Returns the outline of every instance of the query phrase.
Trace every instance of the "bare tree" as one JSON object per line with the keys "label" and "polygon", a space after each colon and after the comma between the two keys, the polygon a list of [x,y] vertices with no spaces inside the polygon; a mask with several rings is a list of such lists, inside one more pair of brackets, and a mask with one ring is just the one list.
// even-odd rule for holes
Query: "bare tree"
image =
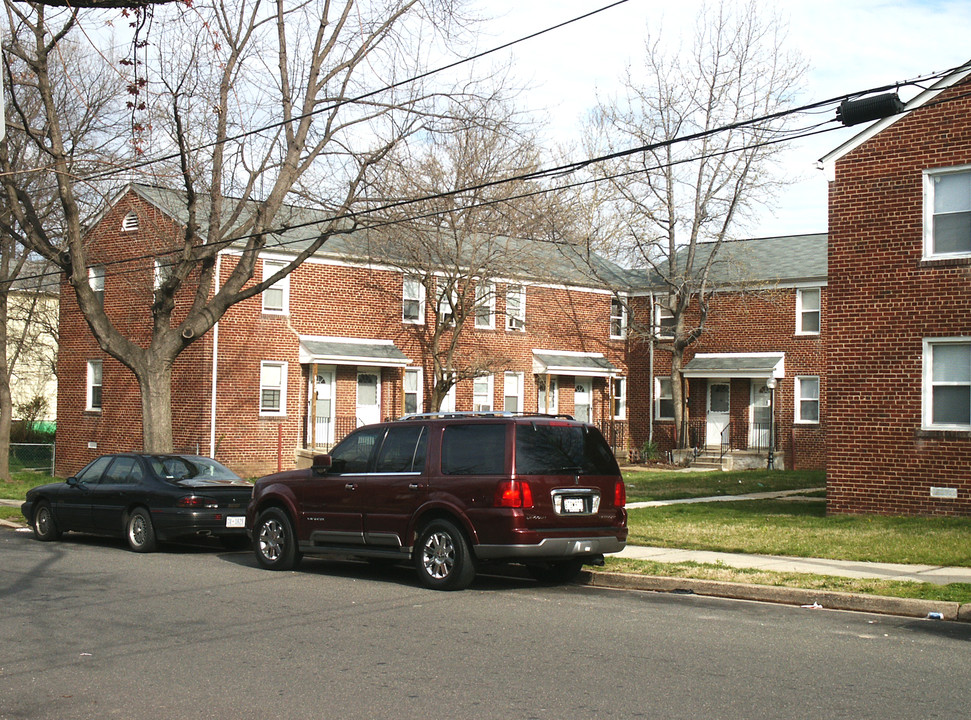
{"label": "bare tree", "polygon": [[[607,183],[608,202],[599,205],[610,216],[600,225],[607,252],[631,264],[649,268],[664,289],[658,302],[665,317],[665,339],[658,341],[652,327],[640,327],[642,333],[671,355],[675,427],[683,428],[684,408],[682,373],[684,351],[703,334],[712,289],[709,276],[721,243],[732,236],[754,206],[767,200],[782,180],[769,171],[786,119],[773,116],[791,105],[804,68],[801,60],[787,49],[784,22],[763,4],[748,0],[743,4],[718,3],[700,13],[692,42],[673,48],[663,42],[661,32],[647,39],[643,73],[628,69],[622,96],[601,103],[594,120],[593,136],[598,153],[613,153],[635,147],[647,148],[597,167],[599,178]],[[712,243],[700,252],[700,243]]]}
{"label": "bare tree", "polygon": [[[139,146],[168,150],[171,162],[139,166],[153,168],[157,182],[177,188],[185,199],[182,231],[162,257],[167,271],[143,309],[151,328],[147,342],[126,333],[104,309],[87,278],[88,257],[78,196],[81,184],[70,169],[71,151],[64,119],[50,90],[59,46],[77,26],[78,11],[50,13],[46,7],[5,0],[9,19],[18,29],[7,53],[25,66],[31,83],[13,86],[15,107],[36,96],[43,109],[46,131],[29,137],[44,154],[64,214],[63,245],[35,216],[32,199],[18,187],[15,174],[3,177],[9,204],[29,247],[63,269],[100,348],[131,370],[141,389],[144,450],[151,452],[171,451],[171,378],[173,361],[192,343],[209,331],[229,308],[278,282],[337,233],[353,232],[355,223],[346,219],[359,198],[366,171],[418,127],[420,116],[435,112],[440,96],[417,83],[395,83],[418,72],[418,61],[456,29],[458,0],[309,0],[215,0],[194,4],[190,14],[177,7],[155,7],[153,30],[143,61],[139,106],[145,105]],[[292,202],[317,208],[329,218],[314,229],[314,239],[273,275],[252,283],[259,254],[287,224]],[[216,283],[217,254],[231,246],[238,255],[227,278]]]}
{"label": "bare tree", "polygon": [[[525,322],[517,313],[518,281],[543,272],[544,255],[532,238],[551,231],[550,201],[540,187],[517,177],[538,166],[540,156],[534,140],[506,103],[494,97],[453,107],[445,121],[429,125],[414,144],[403,145],[383,163],[372,182],[372,200],[381,205],[393,197],[413,199],[381,210],[392,230],[374,233],[372,255],[402,270],[406,295],[417,298],[412,311],[420,314],[421,298],[427,299],[427,311],[411,327],[433,365],[428,402],[429,410],[436,411],[455,383],[500,371],[510,365],[510,359],[478,345],[471,326]],[[501,292],[497,279],[503,280],[507,292]]]}

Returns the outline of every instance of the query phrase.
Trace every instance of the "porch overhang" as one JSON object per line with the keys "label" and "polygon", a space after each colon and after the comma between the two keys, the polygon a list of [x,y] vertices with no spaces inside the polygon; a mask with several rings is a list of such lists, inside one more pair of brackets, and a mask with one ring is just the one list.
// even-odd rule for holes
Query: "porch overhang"
{"label": "porch overhang", "polygon": [[730,353],[698,353],[684,366],[683,376],[687,378],[745,378],[758,379],[785,378],[784,353],[752,353],[748,354]]}
{"label": "porch overhang", "polygon": [[533,373],[540,375],[563,375],[583,377],[611,377],[619,374],[620,370],[606,359],[601,353],[588,353],[561,351],[550,351],[533,349]]}
{"label": "porch overhang", "polygon": [[391,340],[300,336],[299,341],[299,360],[301,364],[344,365],[379,367],[405,367],[412,362]]}

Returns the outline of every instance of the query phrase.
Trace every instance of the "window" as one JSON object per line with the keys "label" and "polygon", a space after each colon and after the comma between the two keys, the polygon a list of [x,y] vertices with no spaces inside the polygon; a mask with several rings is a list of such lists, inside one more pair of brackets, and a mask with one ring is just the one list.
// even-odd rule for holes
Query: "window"
{"label": "window", "polygon": [[459,305],[458,295],[454,286],[450,289],[443,287],[439,297],[438,308],[439,322],[445,326],[455,326],[455,318]]}
{"label": "window", "polygon": [[504,410],[508,412],[518,413],[523,411],[523,397],[524,373],[520,372],[506,372],[504,375]]}
{"label": "window", "polygon": [[174,270],[174,267],[171,260],[160,261],[157,258],[154,262],[154,290],[157,291],[172,274]]}
{"label": "window", "polygon": [[613,453],[601,435],[580,427],[535,423],[516,426],[516,439],[515,472],[519,475],[562,475],[567,469],[575,468],[577,473],[597,475],[616,475],[619,471]]}
{"label": "window", "polygon": [[375,447],[385,432],[385,427],[373,427],[360,430],[350,435],[338,444],[331,452],[332,463],[330,472],[336,474],[355,474],[368,472],[371,458]]}
{"label": "window", "polygon": [[450,425],[445,427],[442,438],[441,457],[441,470],[444,475],[500,475],[506,470],[506,423],[488,423],[472,425]]}
{"label": "window", "polygon": [[655,326],[656,337],[661,338],[673,338],[674,334],[675,325],[673,312],[668,308],[660,304],[655,304]]}
{"label": "window", "polygon": [[820,288],[797,290],[796,301],[796,334],[819,334],[820,330],[821,308],[821,292]]}
{"label": "window", "polygon": [[612,417],[616,420],[622,420],[626,418],[626,393],[627,387],[626,378],[612,378],[610,382],[612,383]]}
{"label": "window", "polygon": [[130,232],[138,230],[139,226],[139,219],[137,215],[133,210],[124,217],[122,225],[122,232]]}
{"label": "window", "polygon": [[287,363],[264,361],[261,363],[260,382],[260,415],[286,415],[286,391]]}
{"label": "window", "polygon": [[413,276],[405,276],[403,280],[402,320],[406,323],[419,324],[424,324],[425,304],[425,288],[419,277]]}
{"label": "window", "polygon": [[923,403],[924,426],[934,428],[950,428],[968,430],[971,426],[971,338],[924,340],[923,372],[924,376]]}
{"label": "window", "polygon": [[101,265],[94,265],[88,268],[88,272],[89,286],[94,293],[99,304],[103,307],[104,303],[105,277],[105,266]]}
{"label": "window", "polygon": [[376,461],[374,471],[378,473],[421,473],[424,469],[428,436],[424,426],[418,425],[389,428]]}
{"label": "window", "polygon": [[[262,292],[262,311],[266,313],[283,314],[288,313],[289,289],[289,275],[288,274]],[[287,265],[286,261],[264,260],[262,280],[267,279]]]}
{"label": "window", "polygon": [[819,423],[819,377],[795,377],[795,423]]}
{"label": "window", "polygon": [[655,379],[655,419],[674,419],[674,403],[671,377],[659,377]]}
{"label": "window", "polygon": [[541,377],[537,379],[537,412],[542,413],[555,414],[558,412],[557,407],[558,391],[557,393],[557,379],[555,376],[549,377],[549,385],[550,391],[547,399],[547,384],[546,379]]}
{"label": "window", "polygon": [[611,298],[610,329],[610,337],[619,339],[626,337],[627,318],[627,309],[625,303],[619,298]]}
{"label": "window", "polygon": [[924,252],[926,257],[940,257],[967,256],[971,255],[971,168],[965,167],[958,170],[925,172],[924,215]]}
{"label": "window", "polygon": [[473,411],[486,412],[491,412],[493,409],[493,375],[487,375],[474,378],[473,383]]}
{"label": "window", "polygon": [[495,286],[491,283],[479,282],[476,287],[475,294],[475,327],[490,329],[495,327]]}
{"label": "window", "polygon": [[525,331],[525,288],[522,286],[508,286],[506,294],[506,326],[508,330]]}
{"label": "window", "polygon": [[422,405],[422,397],[421,368],[409,368],[405,370],[403,384],[404,382],[404,413],[409,414],[419,412]]}
{"label": "window", "polygon": [[90,360],[87,362],[86,401],[86,410],[93,411],[102,411],[102,406],[103,360]]}

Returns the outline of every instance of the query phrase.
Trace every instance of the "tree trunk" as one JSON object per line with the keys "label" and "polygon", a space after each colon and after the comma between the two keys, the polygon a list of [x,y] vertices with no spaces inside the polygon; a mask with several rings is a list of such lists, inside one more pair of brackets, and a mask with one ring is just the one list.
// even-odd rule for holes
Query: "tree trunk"
{"label": "tree trunk", "polygon": [[674,425],[676,434],[675,445],[678,450],[689,446],[689,434],[687,429],[684,425],[686,407],[685,403],[682,373],[683,363],[683,350],[675,350],[672,354],[671,386],[674,417]]}
{"label": "tree trunk", "polygon": [[172,369],[171,364],[165,364],[161,367],[155,367],[136,373],[141,391],[143,434],[143,453],[173,453],[172,415],[171,410],[171,387]]}
{"label": "tree trunk", "polygon": [[8,296],[5,289],[0,294],[0,480],[5,481],[10,480],[9,460],[10,442],[10,435],[12,423],[12,395],[10,387],[10,370],[7,363],[8,323]]}

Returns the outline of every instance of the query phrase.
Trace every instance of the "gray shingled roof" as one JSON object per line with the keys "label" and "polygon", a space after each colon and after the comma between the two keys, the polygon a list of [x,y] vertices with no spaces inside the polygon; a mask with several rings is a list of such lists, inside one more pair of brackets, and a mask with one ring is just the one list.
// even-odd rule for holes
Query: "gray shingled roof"
{"label": "gray shingled roof", "polygon": [[533,350],[534,371],[540,374],[568,374],[572,375],[597,377],[613,375],[620,371],[601,354],[558,353]]}
{"label": "gray shingled roof", "polygon": [[403,366],[410,363],[409,358],[391,342],[381,340],[324,338],[300,336],[300,363],[318,362],[323,363],[348,363],[354,360],[353,364],[379,366]]}
{"label": "gray shingled roof", "polygon": [[[503,273],[506,277],[587,287],[623,289],[627,287],[627,275],[625,270],[595,253],[586,253],[584,248],[567,244],[508,237],[499,237],[489,241],[503,244],[508,250],[508,256],[516,259],[510,266],[503,268]],[[317,229],[330,215],[324,210],[285,206],[276,220],[276,224],[290,228],[266,241],[266,249],[296,253],[307,247],[316,237]],[[362,231],[333,236],[316,253],[317,257],[366,262],[373,261],[394,264],[399,258],[389,257],[388,252],[394,245]],[[160,209],[184,226],[188,221],[184,194],[174,190],[142,185],[132,185],[133,189],[148,202]],[[203,230],[207,225],[207,218],[201,217],[197,219]]]}

